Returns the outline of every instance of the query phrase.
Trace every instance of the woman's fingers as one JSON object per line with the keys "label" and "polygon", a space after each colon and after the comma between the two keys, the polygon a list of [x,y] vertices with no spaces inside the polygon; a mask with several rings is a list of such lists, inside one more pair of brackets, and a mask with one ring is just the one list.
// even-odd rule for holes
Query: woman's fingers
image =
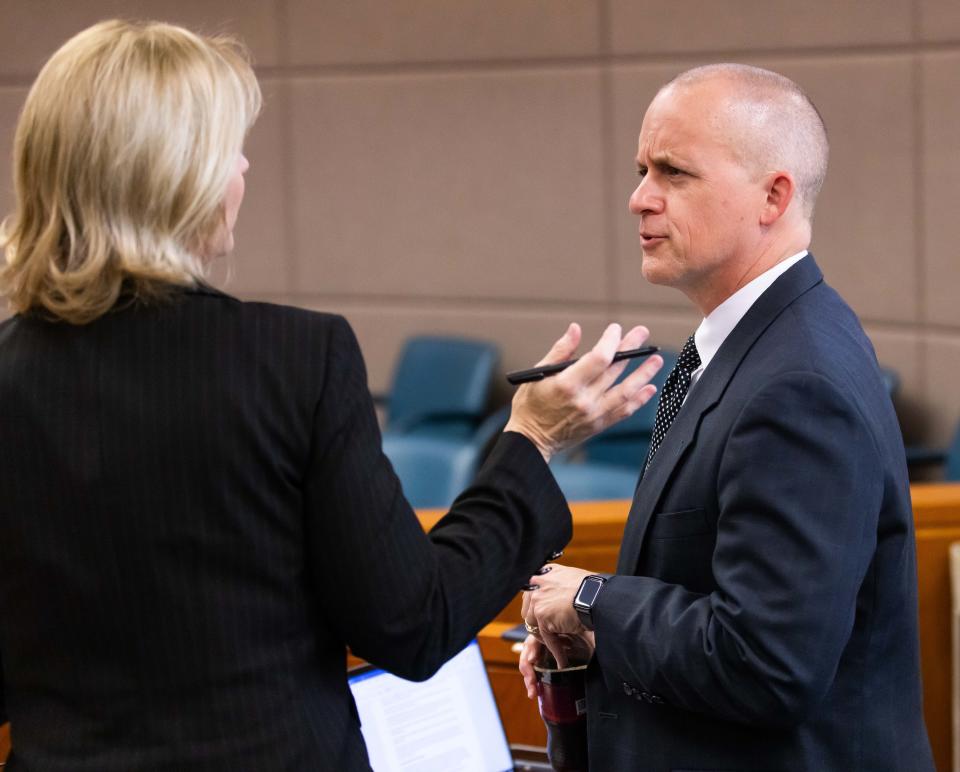
{"label": "woman's fingers", "polygon": [[[598,399],[612,386],[629,364],[629,360],[623,360],[613,363],[604,368],[589,387]],[[642,326],[635,326],[621,340],[615,351],[622,351],[638,348],[649,338],[649,332],[647,328]]]}
{"label": "woman's fingers", "polygon": [[535,366],[539,366],[561,362],[573,358],[582,336],[582,332],[580,326],[574,322],[569,325],[564,335],[556,341],[548,352]]}
{"label": "woman's fingers", "polygon": [[[662,364],[662,358],[654,356],[642,363],[630,377],[614,385],[627,365],[626,361],[611,365],[614,354],[619,350],[638,347],[647,339],[649,332],[645,327],[637,326],[621,337],[621,327],[616,323],[609,325],[591,350],[563,372],[537,383],[525,384],[517,390],[506,430],[520,432],[529,438],[548,461],[558,451],[571,447],[628,416],[651,398],[656,391],[655,387],[646,385]],[[539,364],[548,364],[572,358],[582,336],[579,326],[572,323]]]}
{"label": "woman's fingers", "polygon": [[624,380],[611,388],[600,398],[600,409],[604,414],[607,425],[611,425],[627,417],[644,405],[656,394],[657,388],[650,382],[663,365],[663,359],[658,355],[652,355]]}
{"label": "woman's fingers", "polygon": [[577,363],[568,368],[557,376],[558,380],[574,384],[581,388],[592,383],[608,368],[621,341],[621,328],[619,324],[611,323],[605,330],[592,349],[579,359]]}
{"label": "woman's fingers", "polygon": [[[581,385],[581,421],[592,429],[586,436],[598,432],[627,417],[649,401],[656,394],[656,387],[648,384],[663,365],[663,358],[657,355],[652,355],[642,362],[630,376],[618,384],[614,385],[627,365],[627,360],[609,365],[600,370],[593,369],[596,374],[594,381]],[[617,350],[626,350],[640,347],[650,334],[644,326],[637,326],[630,330],[620,343]],[[590,355],[585,356],[581,361],[601,351],[599,342]],[[584,367],[577,375],[592,371]],[[610,352],[603,350],[603,356]]]}

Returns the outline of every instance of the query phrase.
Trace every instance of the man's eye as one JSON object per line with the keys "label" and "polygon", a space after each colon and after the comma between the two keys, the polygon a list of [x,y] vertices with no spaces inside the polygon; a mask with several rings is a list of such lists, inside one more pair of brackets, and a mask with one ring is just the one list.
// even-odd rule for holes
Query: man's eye
{"label": "man's eye", "polygon": [[679,176],[685,173],[681,170],[672,166],[666,166],[664,170],[665,174],[670,177],[674,177]]}

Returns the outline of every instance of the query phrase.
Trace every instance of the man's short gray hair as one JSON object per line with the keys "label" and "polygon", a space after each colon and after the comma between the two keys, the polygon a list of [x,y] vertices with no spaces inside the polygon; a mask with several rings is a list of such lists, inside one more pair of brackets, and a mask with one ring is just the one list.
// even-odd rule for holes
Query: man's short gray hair
{"label": "man's short gray hair", "polygon": [[727,80],[736,91],[729,108],[731,147],[740,160],[764,170],[786,170],[793,175],[804,214],[808,220],[812,218],[815,202],[826,175],[829,147],[825,125],[821,115],[805,92],[792,80],[772,71],[749,65],[726,63],[701,66],[682,73],[667,84],[661,90],[694,86],[708,80],[721,79]]}

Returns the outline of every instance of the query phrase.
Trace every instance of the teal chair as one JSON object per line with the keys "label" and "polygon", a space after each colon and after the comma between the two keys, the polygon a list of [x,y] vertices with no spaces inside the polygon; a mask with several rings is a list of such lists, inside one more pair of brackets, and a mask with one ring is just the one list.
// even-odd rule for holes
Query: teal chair
{"label": "teal chair", "polygon": [[375,398],[386,412],[384,436],[419,435],[466,440],[470,439],[482,421],[488,402],[492,380],[498,367],[499,351],[493,343],[453,337],[420,336],[409,339],[403,347],[393,377],[389,395]]}
{"label": "teal chair", "polygon": [[401,482],[405,497],[414,508],[447,508],[473,478],[477,469],[478,453],[473,444],[450,438],[412,435],[384,437],[383,448]]}
{"label": "teal chair", "polygon": [[476,430],[467,438],[410,433],[383,435],[383,451],[390,461],[401,483],[406,497],[414,508],[448,508],[454,500],[472,481],[487,452],[507,422],[510,409],[507,405],[484,419]]}
{"label": "teal chair", "polygon": [[629,500],[633,498],[639,475],[639,463],[633,471],[624,466],[609,464],[586,462],[574,462],[559,460],[551,464],[551,469],[557,482],[567,501]]}
{"label": "teal chair", "polygon": [[908,467],[914,469],[921,467],[939,466],[944,468],[943,479],[948,482],[960,482],[960,426],[958,426],[949,445],[944,448],[933,448],[922,446],[906,446],[906,454]]}
{"label": "teal chair", "polygon": [[[657,396],[628,418],[587,441],[576,454],[565,454],[550,463],[553,474],[568,501],[632,499],[647,452],[652,434],[658,400]],[[669,350],[659,352],[664,360],[664,365],[652,381],[658,388],[658,394],[676,361],[677,354]],[[639,365],[641,360],[632,360],[617,382],[629,376]]]}
{"label": "teal chair", "polygon": [[[582,449],[585,462],[620,466],[637,473],[645,460],[653,430],[659,396],[665,381],[676,362],[677,353],[669,350],[662,350],[660,354],[664,360],[664,364],[652,381],[658,388],[658,394],[629,418],[614,425],[585,443]],[[625,378],[637,368],[642,360],[632,360],[617,382]]]}

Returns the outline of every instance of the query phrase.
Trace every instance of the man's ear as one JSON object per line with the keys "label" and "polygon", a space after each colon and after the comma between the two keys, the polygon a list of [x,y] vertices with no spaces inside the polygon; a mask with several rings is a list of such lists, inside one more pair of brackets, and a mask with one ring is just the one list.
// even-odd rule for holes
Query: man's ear
{"label": "man's ear", "polygon": [[795,184],[791,174],[785,171],[776,171],[768,174],[764,183],[766,196],[760,216],[760,224],[766,226],[773,225],[787,210],[795,194]]}

